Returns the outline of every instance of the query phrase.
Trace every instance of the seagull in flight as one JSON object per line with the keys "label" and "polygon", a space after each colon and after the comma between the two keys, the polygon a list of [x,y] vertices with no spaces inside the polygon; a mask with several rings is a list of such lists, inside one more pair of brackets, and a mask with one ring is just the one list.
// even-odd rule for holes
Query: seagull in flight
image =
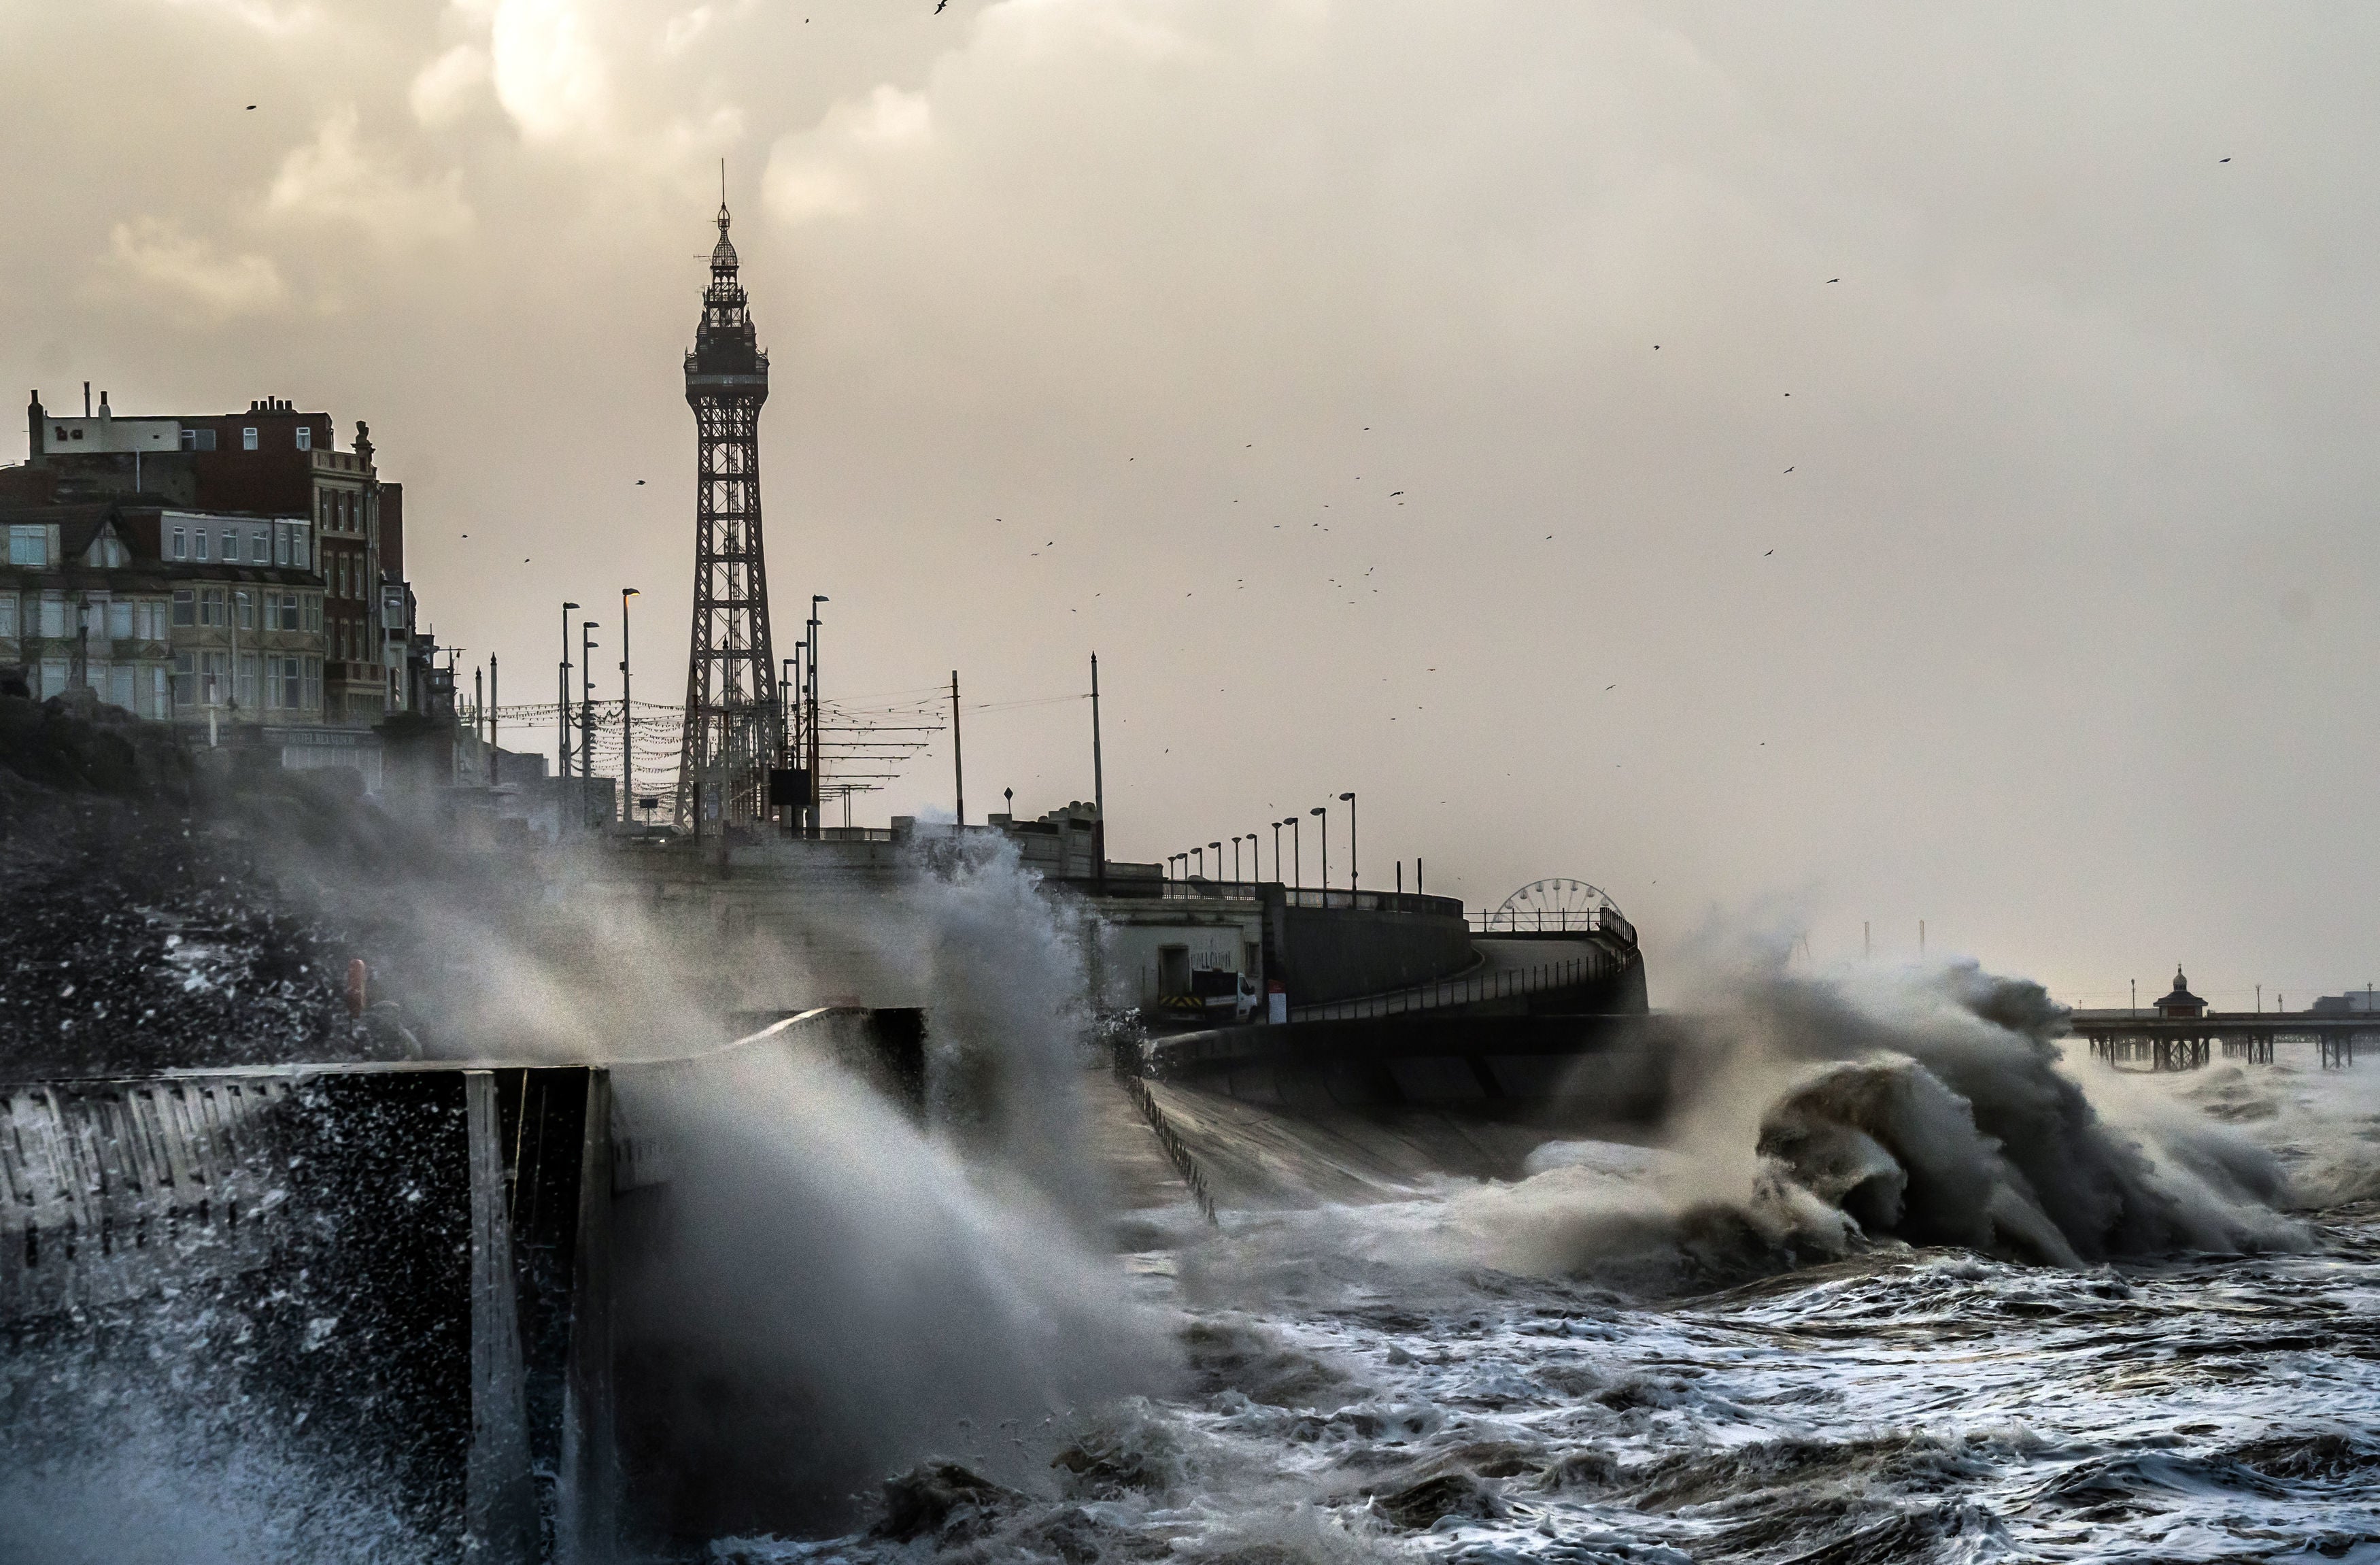
{"label": "seagull in flight", "polygon": [[639,479],[634,482],[638,486],[645,486],[646,480]]}
{"label": "seagull in flight", "polygon": [[938,0],[933,14],[938,15],[946,9],[949,0]]}

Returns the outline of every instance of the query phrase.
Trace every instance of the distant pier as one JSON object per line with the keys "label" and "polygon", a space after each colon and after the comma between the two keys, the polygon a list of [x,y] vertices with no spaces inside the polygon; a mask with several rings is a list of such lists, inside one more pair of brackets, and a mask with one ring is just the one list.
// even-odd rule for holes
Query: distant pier
{"label": "distant pier", "polygon": [[2190,1018],[2122,1011],[2077,1011],[2069,1021],[2072,1035],[2088,1040],[2093,1055],[2117,1067],[2163,1072],[2203,1068],[2216,1056],[2256,1063],[2273,1063],[2276,1044],[2285,1037],[2316,1044],[2324,1069],[2351,1067],[2360,1046],[2368,1050],[2380,1045],[2380,1013],[2320,1014],[2308,1013],[2209,1013]]}

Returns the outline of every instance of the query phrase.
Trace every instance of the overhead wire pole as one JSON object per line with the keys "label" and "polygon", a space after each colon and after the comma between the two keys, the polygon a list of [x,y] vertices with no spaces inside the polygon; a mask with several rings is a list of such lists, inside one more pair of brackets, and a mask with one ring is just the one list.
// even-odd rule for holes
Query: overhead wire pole
{"label": "overhead wire pole", "polygon": [[1094,889],[1103,894],[1106,889],[1106,855],[1104,836],[1104,801],[1098,658],[1094,651],[1090,658],[1090,694],[1092,722],[1095,819],[1093,828]]}
{"label": "overhead wire pole", "polygon": [[634,805],[633,770],[633,740],[630,684],[631,676],[628,599],[641,594],[638,588],[623,588],[622,653],[619,668],[622,677],[622,795],[619,818],[623,826],[632,824]]}
{"label": "overhead wire pole", "polygon": [[965,825],[964,773],[960,712],[960,691],[958,673],[953,669],[951,675],[951,702],[954,775],[955,824],[963,829]]}

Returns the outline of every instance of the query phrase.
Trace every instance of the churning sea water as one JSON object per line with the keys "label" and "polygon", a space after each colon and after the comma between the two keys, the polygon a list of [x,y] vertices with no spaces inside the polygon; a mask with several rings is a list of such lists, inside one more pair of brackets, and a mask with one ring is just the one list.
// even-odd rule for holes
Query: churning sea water
{"label": "churning sea water", "polygon": [[[1420,1176],[1372,1197],[1225,1210],[1220,1232],[1184,1219],[1125,1259],[1146,1299],[1173,1318],[1187,1368],[1165,1393],[947,1432],[943,1455],[887,1485],[870,1530],[826,1541],[719,1540],[717,1559],[1217,1560],[1249,1565],[1390,1559],[1485,1561],[2380,1560],[2380,1080],[2297,1056],[2157,1079],[2120,1075],[1976,998],[1972,972],[1920,983],[1971,1013],[2017,1040],[1984,1051],[2017,1080],[1982,1081],[1974,1058],[1899,1001],[1857,1002],[1869,1021],[1888,1013],[1901,1047],[1863,1033],[1832,1062],[1777,1044],[1806,1034],[1803,1001],[1763,1022],[1757,1168],[1732,1200],[1712,1195],[1729,1111],[1682,1111],[1664,1149],[1576,1140],[1545,1146],[1514,1182]],[[1934,1115],[1962,1104],[1969,1146]]]}

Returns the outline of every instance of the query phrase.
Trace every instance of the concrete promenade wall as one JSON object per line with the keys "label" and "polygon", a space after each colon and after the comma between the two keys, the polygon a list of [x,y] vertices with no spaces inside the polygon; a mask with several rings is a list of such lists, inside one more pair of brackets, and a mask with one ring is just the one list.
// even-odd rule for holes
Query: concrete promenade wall
{"label": "concrete promenade wall", "polygon": [[1277,899],[1267,907],[1272,950],[1268,977],[1282,980],[1293,1006],[1378,993],[1454,975],[1476,962],[1467,926],[1460,914],[1292,906]]}
{"label": "concrete promenade wall", "polygon": [[[601,1068],[407,1064],[312,1066],[0,1084],[0,1395],[19,1438],[60,1450],[110,1438],[111,1407],[203,1447],[225,1405],[240,1405],[242,1425],[272,1433],[275,1454],[319,1476],[316,1524],[341,1511],[389,1517],[427,1559],[602,1561],[611,1559],[608,1223],[611,1198],[609,1076]],[[293,1547],[332,1559],[348,1540],[319,1538]],[[120,1399],[50,1393],[79,1387],[120,1388]]]}

